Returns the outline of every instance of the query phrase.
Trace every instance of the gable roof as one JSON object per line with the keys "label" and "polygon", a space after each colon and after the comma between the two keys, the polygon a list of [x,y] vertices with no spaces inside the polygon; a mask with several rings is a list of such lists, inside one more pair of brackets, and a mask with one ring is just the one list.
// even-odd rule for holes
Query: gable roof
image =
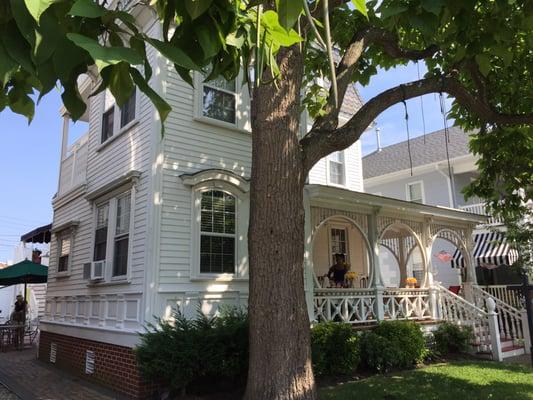
{"label": "gable roof", "polygon": [[363,101],[358,91],[354,85],[349,85],[346,91],[345,95],[340,111],[340,117],[347,119],[351,118],[362,106],[364,102]]}
{"label": "gable roof", "polygon": [[[399,143],[385,147],[362,158],[363,172],[363,178],[366,179],[410,168],[408,148],[407,140]],[[425,135],[425,144],[424,137],[420,136],[410,140],[410,144],[413,167],[430,164],[447,159],[445,136],[444,130],[441,130]],[[454,126],[448,129],[449,133],[448,151],[450,159],[469,154],[470,152],[468,147],[469,139],[469,134],[464,131],[459,127]]]}

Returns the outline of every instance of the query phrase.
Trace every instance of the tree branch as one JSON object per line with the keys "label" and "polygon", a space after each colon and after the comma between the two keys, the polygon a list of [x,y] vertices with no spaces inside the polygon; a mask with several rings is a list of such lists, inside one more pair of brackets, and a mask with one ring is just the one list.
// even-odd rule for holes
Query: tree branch
{"label": "tree branch", "polygon": [[488,105],[472,94],[456,79],[457,71],[452,73],[441,77],[432,77],[397,86],[381,93],[373,98],[361,107],[353,117],[342,127],[335,129],[314,128],[300,141],[304,152],[304,161],[307,172],[320,159],[333,152],[342,150],[348,147],[358,140],[362,134],[377,116],[394,104],[429,93],[438,92],[444,92],[454,97],[457,102],[486,122],[502,125],[512,125],[533,124],[533,114],[513,115],[497,113]]}
{"label": "tree branch", "polygon": [[336,102],[337,97],[333,94],[333,88],[330,88],[328,99],[325,109],[325,115],[316,119],[313,129],[333,129],[337,127],[338,121],[338,116],[355,68],[366,46],[373,43],[380,45],[389,56],[400,59],[418,60],[429,58],[439,50],[437,46],[433,45],[421,50],[404,49],[399,46],[399,40],[398,36],[381,28],[367,27],[355,33],[350,44],[345,52],[336,69],[337,83],[338,102]]}

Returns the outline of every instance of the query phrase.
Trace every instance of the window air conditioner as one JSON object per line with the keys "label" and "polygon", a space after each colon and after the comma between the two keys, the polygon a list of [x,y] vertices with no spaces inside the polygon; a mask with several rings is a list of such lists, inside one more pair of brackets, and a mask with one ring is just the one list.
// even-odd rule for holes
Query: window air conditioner
{"label": "window air conditioner", "polygon": [[90,279],[93,280],[99,280],[104,279],[106,261],[104,260],[100,260],[102,261],[93,261],[91,265],[91,270]]}

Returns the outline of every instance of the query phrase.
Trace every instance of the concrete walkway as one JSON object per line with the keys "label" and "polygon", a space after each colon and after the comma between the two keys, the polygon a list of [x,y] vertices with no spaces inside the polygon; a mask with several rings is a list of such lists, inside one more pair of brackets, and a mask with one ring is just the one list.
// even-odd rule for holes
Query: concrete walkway
{"label": "concrete walkway", "polygon": [[73,376],[36,359],[37,349],[33,348],[22,351],[12,351],[0,354],[0,400],[69,400],[73,399],[80,400],[101,400],[124,399],[124,397],[116,395],[100,387]]}

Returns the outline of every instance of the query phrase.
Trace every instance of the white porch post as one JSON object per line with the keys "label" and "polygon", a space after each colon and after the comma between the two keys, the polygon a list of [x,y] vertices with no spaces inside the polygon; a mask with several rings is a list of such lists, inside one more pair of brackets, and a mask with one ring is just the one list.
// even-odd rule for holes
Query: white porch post
{"label": "white porch post", "polygon": [[433,265],[431,261],[431,256],[433,243],[433,239],[431,233],[431,219],[425,219],[423,223],[422,236],[421,234],[424,267],[426,273],[425,284],[429,289],[430,310],[432,318],[435,320],[439,318],[438,311],[438,301],[436,284],[435,282]]}
{"label": "white porch post", "polygon": [[62,138],[62,143],[60,157],[60,168],[58,182],[58,188],[57,190],[58,194],[61,194],[61,185],[63,160],[64,160],[68,151],[69,129],[70,115],[67,111],[62,115],[63,119]]}
{"label": "white porch post", "polygon": [[315,318],[314,313],[314,294],[313,249],[313,243],[312,230],[313,224],[311,212],[310,202],[306,192],[304,190],[304,206],[305,216],[304,239],[304,258],[303,262],[304,284],[305,296],[307,305],[307,309],[310,321],[313,322]]}
{"label": "white porch post", "polygon": [[520,311],[521,315],[521,320],[523,329],[524,343],[524,347],[526,355],[531,353],[531,339],[530,335],[529,330],[528,318],[526,309],[523,309]]}
{"label": "white porch post", "polygon": [[496,310],[496,305],[493,299],[489,297],[486,301],[486,305],[488,314],[489,329],[491,341],[492,352],[493,360],[498,361],[503,361],[503,355],[498,322],[498,315],[495,310]]}
{"label": "white porch post", "polygon": [[370,261],[372,269],[372,278],[371,287],[373,287],[376,298],[375,305],[375,314],[378,321],[383,320],[385,312],[383,299],[384,287],[384,283],[380,266],[379,255],[379,234],[377,224],[377,215],[380,209],[376,209],[373,213],[369,214],[367,218],[368,226],[368,238],[370,246]]}

